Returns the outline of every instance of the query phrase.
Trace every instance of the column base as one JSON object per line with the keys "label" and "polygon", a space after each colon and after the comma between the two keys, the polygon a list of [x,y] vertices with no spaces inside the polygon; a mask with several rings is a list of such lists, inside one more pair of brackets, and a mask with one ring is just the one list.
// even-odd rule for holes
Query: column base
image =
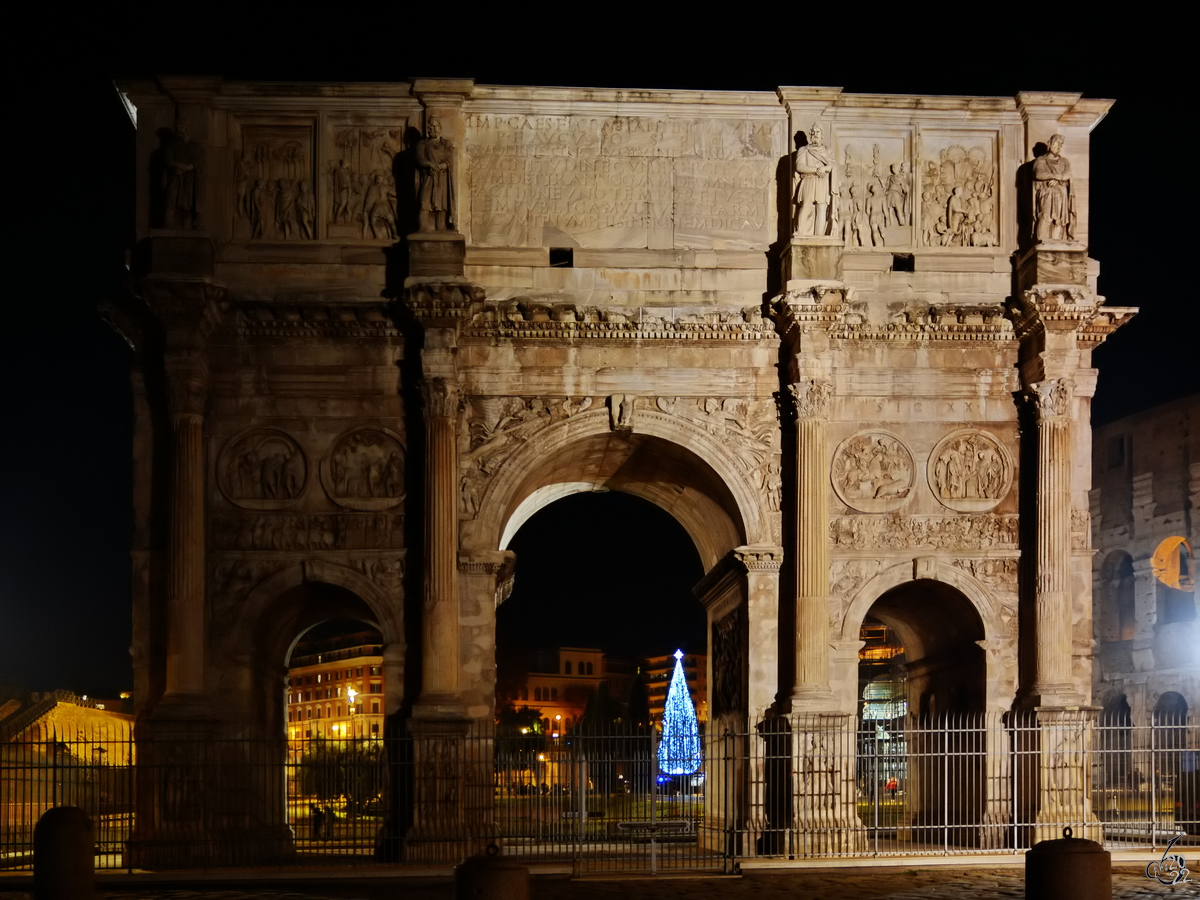
{"label": "column base", "polygon": [[787,712],[791,714],[812,713],[841,714],[839,706],[840,700],[827,686],[822,686],[807,690],[797,690],[786,700]]}

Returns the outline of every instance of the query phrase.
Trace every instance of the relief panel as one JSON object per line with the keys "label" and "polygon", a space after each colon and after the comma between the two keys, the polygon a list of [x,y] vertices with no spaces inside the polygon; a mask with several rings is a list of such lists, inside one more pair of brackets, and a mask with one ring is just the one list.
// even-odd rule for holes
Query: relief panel
{"label": "relief panel", "polygon": [[921,137],[921,154],[918,166],[920,189],[921,245],[928,247],[952,247],[983,248],[999,246],[999,187],[997,175],[997,136],[993,133],[962,133],[924,132]]}
{"label": "relief panel", "polygon": [[328,237],[335,238],[392,241],[398,237],[395,156],[403,150],[408,121],[393,120],[385,123],[342,122],[332,124],[329,131],[325,180],[328,200],[323,206]]}
{"label": "relief panel", "polygon": [[864,134],[856,130],[839,129],[837,133],[837,156],[840,172],[840,235],[848,248],[872,248],[877,249],[914,246],[912,223],[915,203],[909,136],[887,136]]}
{"label": "relief panel", "polygon": [[313,140],[314,130],[311,125],[282,125],[245,125],[242,130],[242,153],[234,160],[234,214],[233,231],[235,239],[281,241],[317,238]]}

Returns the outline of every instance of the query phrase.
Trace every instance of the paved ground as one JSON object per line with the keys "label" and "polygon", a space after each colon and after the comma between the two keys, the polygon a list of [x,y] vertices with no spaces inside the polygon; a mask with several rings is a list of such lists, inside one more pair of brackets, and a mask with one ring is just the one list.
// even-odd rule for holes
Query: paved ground
{"label": "paved ground", "polygon": [[[724,878],[700,877],[665,877],[612,880],[575,880],[536,877],[531,883],[531,900],[716,900],[935,900],[1021,900],[1024,896],[1024,873],[1021,867],[980,869],[962,873],[941,867],[925,869],[837,872],[798,871]],[[299,884],[275,882],[268,886],[228,886],[98,891],[100,900],[384,900],[451,900],[455,894],[449,879],[389,879],[369,878],[332,880]],[[1200,897],[1200,883],[1167,886],[1148,879],[1140,872],[1125,870],[1114,874],[1114,899]],[[31,900],[31,893],[7,890],[0,882],[0,900]]]}

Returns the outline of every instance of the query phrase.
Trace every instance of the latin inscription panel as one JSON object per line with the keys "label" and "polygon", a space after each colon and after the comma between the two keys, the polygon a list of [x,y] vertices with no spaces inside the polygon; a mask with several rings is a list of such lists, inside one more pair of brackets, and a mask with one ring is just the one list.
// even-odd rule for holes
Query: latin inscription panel
{"label": "latin inscription panel", "polygon": [[785,152],[782,122],[621,116],[540,116],[480,114],[467,116],[467,190],[470,206],[470,241],[479,246],[683,249],[764,249],[773,240],[775,213],[772,203],[776,165]]}

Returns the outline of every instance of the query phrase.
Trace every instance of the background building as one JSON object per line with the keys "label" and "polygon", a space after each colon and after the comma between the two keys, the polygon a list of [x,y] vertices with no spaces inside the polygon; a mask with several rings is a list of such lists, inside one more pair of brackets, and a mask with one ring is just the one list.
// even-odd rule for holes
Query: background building
{"label": "background building", "polygon": [[291,740],[318,738],[338,739],[381,738],[383,733],[383,698],[385,687],[380,637],[376,631],[363,631],[326,638],[300,641],[293,652],[288,671],[288,735]]}
{"label": "background building", "polygon": [[1200,626],[1196,590],[1196,549],[1200,540],[1200,393],[1095,428],[1092,451],[1091,525],[1096,551],[1093,562],[1096,654],[1093,671],[1095,700],[1111,717],[1127,717],[1136,724],[1151,724],[1155,716],[1182,719],[1200,707]]}

